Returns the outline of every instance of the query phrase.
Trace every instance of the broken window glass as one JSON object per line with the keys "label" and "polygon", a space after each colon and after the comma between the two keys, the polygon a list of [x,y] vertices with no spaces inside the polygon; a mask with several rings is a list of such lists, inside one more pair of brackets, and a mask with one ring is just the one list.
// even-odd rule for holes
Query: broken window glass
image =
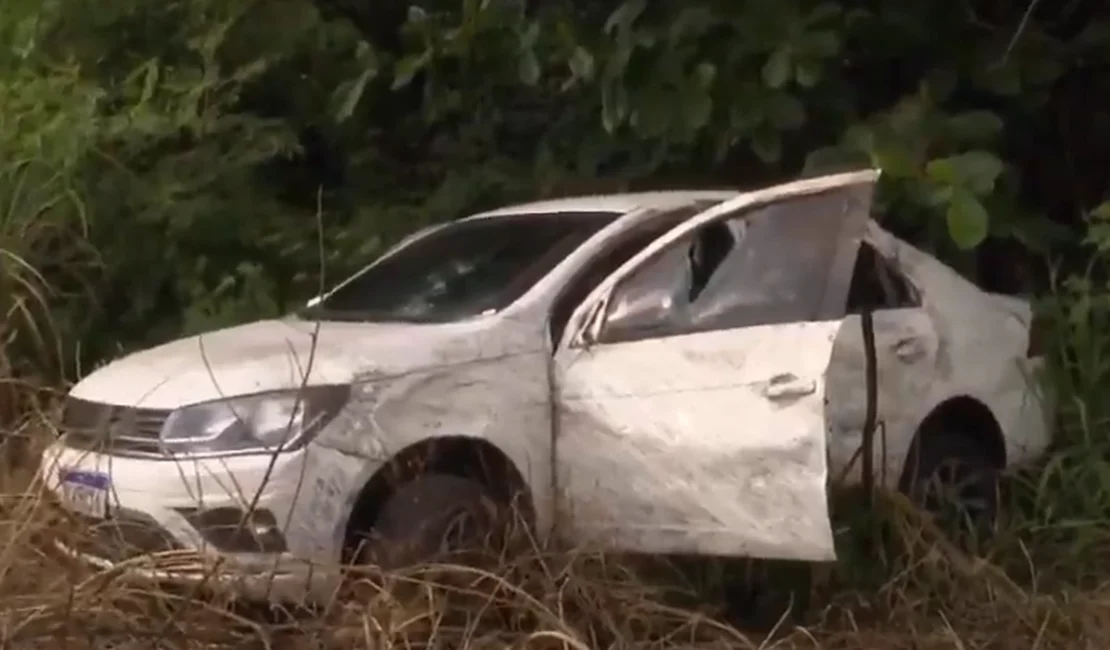
{"label": "broken window glass", "polygon": [[716,202],[699,202],[693,206],[657,215],[607,241],[604,249],[585,265],[564,288],[553,305],[549,322],[550,337],[553,347],[561,340],[567,323],[573,312],[593,290],[628,260],[683,221],[711,206]]}
{"label": "broken window glass", "polygon": [[[842,243],[844,220],[841,213],[848,207],[842,196],[835,193],[791,198],[758,207],[730,219],[712,222],[671,245],[619,285],[613,295],[602,339],[619,340],[767,324],[811,320],[818,317],[828,286],[833,259]],[[846,293],[848,278],[836,279]]]}
{"label": "broken window glass", "polygon": [[863,242],[860,246],[853,273],[847,301],[846,313],[860,313],[865,310],[869,311],[917,306],[921,302],[916,291],[894,262],[881,254],[870,244]]}

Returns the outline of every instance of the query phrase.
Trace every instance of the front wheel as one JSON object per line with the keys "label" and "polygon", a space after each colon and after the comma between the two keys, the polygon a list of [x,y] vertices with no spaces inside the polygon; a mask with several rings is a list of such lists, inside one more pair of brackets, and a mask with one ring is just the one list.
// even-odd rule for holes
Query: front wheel
{"label": "front wheel", "polygon": [[383,570],[399,570],[430,562],[466,561],[469,555],[486,551],[499,542],[498,535],[505,525],[505,509],[483,484],[475,480],[444,474],[425,474],[403,485],[388,499],[369,531],[354,531],[352,542],[356,545],[354,556],[355,564],[375,566]]}

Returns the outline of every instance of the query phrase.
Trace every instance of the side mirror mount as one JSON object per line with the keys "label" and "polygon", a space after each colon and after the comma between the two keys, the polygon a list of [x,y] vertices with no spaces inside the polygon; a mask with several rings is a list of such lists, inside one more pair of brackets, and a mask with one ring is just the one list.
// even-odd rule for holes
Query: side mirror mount
{"label": "side mirror mount", "polygon": [[605,313],[608,303],[608,296],[605,296],[594,305],[586,314],[583,320],[582,326],[577,337],[583,347],[587,349],[596,343],[599,338],[602,321],[601,314]]}

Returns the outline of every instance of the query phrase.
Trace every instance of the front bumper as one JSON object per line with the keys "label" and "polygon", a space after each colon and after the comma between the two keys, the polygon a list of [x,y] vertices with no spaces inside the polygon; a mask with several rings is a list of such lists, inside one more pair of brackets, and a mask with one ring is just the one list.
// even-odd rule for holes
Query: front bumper
{"label": "front bumper", "polygon": [[[45,451],[39,475],[49,494],[79,524],[73,536],[60,535],[55,543],[60,552],[87,565],[125,577],[215,591],[250,600],[295,603],[329,598],[338,584],[340,575],[333,559],[339,555],[315,533],[297,524],[298,494],[305,478],[304,451],[275,457],[265,455],[182,461],[123,458],[69,448],[57,443]],[[234,552],[216,547],[212,534],[199,529],[191,513],[224,509],[245,510],[254,502],[256,510],[271,514],[283,540],[282,552],[243,548]],[[64,489],[62,476],[76,472],[110,481],[104,511],[77,513]]]}
{"label": "front bumper", "polygon": [[251,571],[220,561],[223,559],[195,552],[181,552],[158,555],[137,556],[128,560],[114,561],[96,554],[82,551],[76,545],[57,539],[54,543],[56,550],[72,559],[92,568],[117,575],[126,580],[152,582],[185,588],[199,592],[214,592],[245,600],[285,604],[328,599],[327,595],[334,592],[339,583],[335,576],[313,571],[311,564],[292,569],[282,566],[283,562],[277,558],[268,570],[256,569]]}

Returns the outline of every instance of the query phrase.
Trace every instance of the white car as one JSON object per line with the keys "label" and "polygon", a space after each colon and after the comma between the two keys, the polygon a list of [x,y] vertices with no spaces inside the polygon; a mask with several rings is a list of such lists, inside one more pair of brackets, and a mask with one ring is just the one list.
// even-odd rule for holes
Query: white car
{"label": "white car", "polygon": [[[867,481],[912,493],[951,461],[972,477],[967,504],[979,497],[990,510],[997,470],[1038,456],[1050,441],[1046,413],[1031,377],[1039,362],[1028,303],[982,291],[933,258],[888,234],[868,218],[877,172],[869,170],[809,179],[751,191],[680,191],[569,198],[509,207],[422,230],[289,319],[259,321],[174,341],[115,360],[79,381],[68,397],[61,438],[44,454],[41,479],[65,509],[100,530],[96,547],[59,542],[66,551],[100,567],[147,555],[129,571],[163,580],[196,581],[207,562],[218,557],[245,596],[285,600],[331,594],[345,561],[400,562],[390,549],[434,550],[456,514],[514,499],[537,535],[625,551],[826,561],[836,559],[827,498],[830,481]],[[352,550],[369,538],[367,554]]]}

